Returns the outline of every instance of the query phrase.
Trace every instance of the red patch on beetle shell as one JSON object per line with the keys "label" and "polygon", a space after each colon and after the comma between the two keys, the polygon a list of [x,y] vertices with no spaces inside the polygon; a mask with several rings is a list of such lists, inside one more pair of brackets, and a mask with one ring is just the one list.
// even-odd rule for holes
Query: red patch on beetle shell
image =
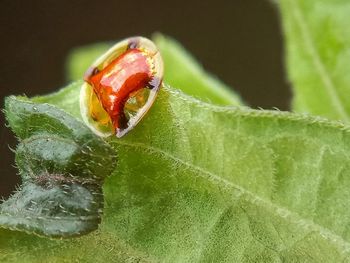
{"label": "red patch on beetle shell", "polygon": [[141,89],[149,86],[152,79],[152,68],[150,56],[145,52],[137,48],[133,48],[126,51],[112,61],[104,69],[100,71],[96,69],[89,70],[84,77],[84,78],[92,87],[99,100],[111,119],[115,129],[126,129],[128,121],[124,112],[124,107],[131,94]]}

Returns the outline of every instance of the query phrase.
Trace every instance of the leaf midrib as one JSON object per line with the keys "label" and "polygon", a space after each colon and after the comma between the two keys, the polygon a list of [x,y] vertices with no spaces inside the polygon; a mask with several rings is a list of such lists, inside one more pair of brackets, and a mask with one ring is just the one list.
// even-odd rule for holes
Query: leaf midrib
{"label": "leaf midrib", "polygon": [[129,147],[139,151],[143,154],[152,155],[156,154],[161,158],[175,162],[183,166],[207,180],[215,184],[219,183],[229,188],[234,189],[242,193],[241,198],[253,204],[258,204],[267,210],[271,211],[276,215],[290,221],[290,223],[297,225],[305,230],[307,236],[312,232],[316,232],[326,239],[330,242],[335,244],[342,249],[343,254],[350,253],[350,243],[341,236],[333,233],[330,229],[324,227],[310,220],[303,218],[296,213],[287,209],[287,208],[277,205],[268,200],[266,200],[238,185],[229,181],[210,171],[208,171],[200,167],[187,162],[177,157],[158,148],[141,143],[136,143],[117,140],[119,141],[113,141],[119,145]]}

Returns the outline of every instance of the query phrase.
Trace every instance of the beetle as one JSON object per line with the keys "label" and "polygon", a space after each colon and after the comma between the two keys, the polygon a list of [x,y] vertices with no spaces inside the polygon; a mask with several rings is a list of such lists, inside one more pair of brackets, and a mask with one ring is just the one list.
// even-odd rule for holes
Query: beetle
{"label": "beetle", "polygon": [[81,88],[80,99],[80,106],[81,114],[85,123],[90,127],[95,134],[104,137],[112,136],[114,134],[119,138],[123,136],[133,129],[145,115],[153,104],[162,85],[163,75],[163,61],[159,51],[152,41],[143,37],[133,37],[124,40],[116,44],[94,62],[85,73],[84,78],[84,83]]}

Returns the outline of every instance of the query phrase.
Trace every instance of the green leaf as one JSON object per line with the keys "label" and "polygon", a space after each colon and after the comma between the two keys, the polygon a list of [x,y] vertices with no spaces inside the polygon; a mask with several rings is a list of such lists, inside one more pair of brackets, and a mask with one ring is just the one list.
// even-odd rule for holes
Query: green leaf
{"label": "green leaf", "polygon": [[[200,65],[179,43],[172,39],[159,34],[154,36],[154,41],[161,53],[164,61],[165,74],[164,79],[166,83],[175,88],[177,88],[190,95],[208,102],[224,105],[242,105],[242,101],[238,95],[234,94],[233,90],[214,77],[207,73]],[[81,79],[86,70],[96,58],[105,52],[111,45],[106,43],[101,43],[74,49],[69,56],[67,61],[68,77],[71,80]]]}
{"label": "green leaf", "polygon": [[[350,260],[350,215],[348,207],[350,180],[349,158],[350,144],[350,127],[320,119],[276,111],[258,111],[245,108],[215,106],[198,101],[171,88],[167,87],[160,91],[159,97],[147,116],[134,130],[122,139],[110,138],[107,145],[101,141],[101,148],[112,148],[118,152],[118,164],[112,175],[105,180],[103,190],[105,202],[104,214],[98,231],[76,239],[52,240],[6,230],[0,230],[0,262],[58,262],[67,261],[96,262],[301,262],[346,262]],[[30,127],[25,123],[21,131],[19,127],[18,115],[30,116],[35,113],[34,107],[44,107],[48,113],[47,119],[57,119],[59,129],[56,135],[70,138],[69,132],[61,122],[62,110],[43,104],[34,104],[18,99],[19,115],[14,107],[7,113],[11,126],[22,134],[27,134]],[[77,87],[73,86],[47,99],[62,106],[66,100],[71,102],[63,109],[68,112],[76,112],[71,96]],[[46,122],[34,123],[37,131],[53,131]],[[60,163],[61,158],[55,158],[55,162]],[[46,98],[40,97],[42,103]]]}
{"label": "green leaf", "polygon": [[80,108],[77,104],[77,99],[80,95],[80,87],[83,83],[82,79],[81,81],[76,81],[72,83],[71,84],[55,93],[43,96],[38,96],[31,99],[33,102],[40,103],[45,103],[54,105],[61,109],[65,110],[70,113],[73,117],[77,118],[81,118]]}
{"label": "green leaf", "polygon": [[287,66],[290,80],[292,81],[294,89],[293,109],[296,111],[310,113],[349,122],[350,118],[350,38],[349,21],[350,5],[349,1],[343,0],[317,0],[312,1],[294,0],[281,0],[280,3],[287,47]]}
{"label": "green leaf", "polygon": [[[36,104],[25,98],[17,98],[12,96],[6,99],[5,106],[9,124],[21,142],[16,150],[16,162],[24,183],[13,196],[0,205],[0,225],[7,228],[15,229],[46,236],[59,237],[80,235],[96,229],[100,221],[103,205],[102,186],[102,180],[114,170],[116,153],[101,139],[96,136],[82,123],[63,111],[53,106],[46,104]],[[80,86],[72,86],[76,89]]]}

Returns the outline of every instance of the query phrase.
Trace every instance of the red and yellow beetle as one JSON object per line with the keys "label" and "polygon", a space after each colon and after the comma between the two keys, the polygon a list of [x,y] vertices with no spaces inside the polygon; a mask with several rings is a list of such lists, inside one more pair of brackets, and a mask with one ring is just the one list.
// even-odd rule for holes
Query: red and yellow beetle
{"label": "red and yellow beetle", "polygon": [[82,116],[84,121],[92,130],[96,134],[103,137],[107,137],[114,134],[120,138],[136,126],[152,105],[162,84],[163,72],[163,62],[160,54],[154,43],[148,39],[141,37],[132,37],[124,40],[116,44],[94,62],[84,75],[84,83],[81,89],[80,100],[80,107]]}

